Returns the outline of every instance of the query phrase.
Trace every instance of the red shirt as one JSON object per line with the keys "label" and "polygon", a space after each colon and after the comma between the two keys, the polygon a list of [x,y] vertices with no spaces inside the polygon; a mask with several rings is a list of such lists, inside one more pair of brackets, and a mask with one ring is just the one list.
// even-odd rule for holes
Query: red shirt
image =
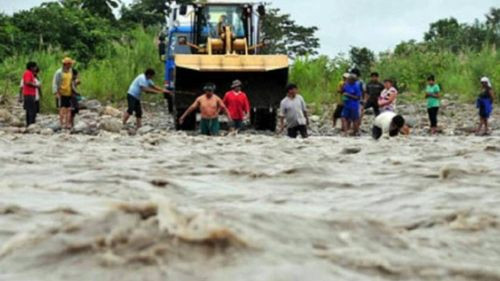
{"label": "red shirt", "polygon": [[241,92],[237,93],[233,91],[226,92],[226,94],[223,101],[229,112],[231,119],[236,120],[242,120],[245,118],[245,114],[250,112],[250,105],[247,97],[245,93]]}
{"label": "red shirt", "polygon": [[23,75],[23,87],[22,91],[24,96],[36,96],[36,87],[31,86],[26,84],[26,83],[30,83],[35,84],[35,77],[33,73],[29,70],[26,70],[24,74]]}

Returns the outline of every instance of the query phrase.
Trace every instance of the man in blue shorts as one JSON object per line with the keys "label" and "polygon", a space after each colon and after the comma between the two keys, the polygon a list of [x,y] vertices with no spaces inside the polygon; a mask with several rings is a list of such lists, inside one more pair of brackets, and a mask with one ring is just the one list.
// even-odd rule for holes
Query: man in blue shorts
{"label": "man in blue shorts", "polygon": [[362,90],[360,85],[357,81],[356,75],[351,73],[348,77],[346,82],[343,88],[344,104],[344,108],[342,112],[343,132],[346,136],[352,128],[352,135],[356,136],[359,135],[359,127],[360,123],[358,122],[360,118],[360,101],[362,97]]}

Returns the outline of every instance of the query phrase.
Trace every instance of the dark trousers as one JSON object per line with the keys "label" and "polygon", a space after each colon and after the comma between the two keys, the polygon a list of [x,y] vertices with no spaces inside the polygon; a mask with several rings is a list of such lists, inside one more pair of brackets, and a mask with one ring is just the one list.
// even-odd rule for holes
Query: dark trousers
{"label": "dark trousers", "polygon": [[370,108],[372,108],[375,116],[378,116],[380,113],[379,105],[377,100],[368,100],[368,101],[365,105],[364,109],[366,110]]}
{"label": "dark trousers", "polygon": [[431,128],[433,128],[437,127],[438,121],[437,117],[438,115],[439,107],[431,107],[433,108],[428,108],[428,113],[431,126]]}
{"label": "dark trousers", "polygon": [[173,113],[174,107],[173,100],[173,96],[169,94],[164,94],[164,98],[167,100],[168,104],[168,111],[169,113]]}
{"label": "dark trousers", "polygon": [[35,123],[36,121],[37,110],[37,106],[35,98],[35,96],[24,96],[24,108],[26,111],[26,122],[27,126],[28,126]]}
{"label": "dark trousers", "polygon": [[307,138],[308,136],[307,130],[307,126],[303,125],[299,125],[299,126],[288,128],[288,137],[293,138],[297,138],[298,134],[299,132],[302,138]]}
{"label": "dark trousers", "polygon": [[340,119],[342,117],[342,113],[344,106],[343,104],[338,104],[334,112],[333,118],[336,119]]}

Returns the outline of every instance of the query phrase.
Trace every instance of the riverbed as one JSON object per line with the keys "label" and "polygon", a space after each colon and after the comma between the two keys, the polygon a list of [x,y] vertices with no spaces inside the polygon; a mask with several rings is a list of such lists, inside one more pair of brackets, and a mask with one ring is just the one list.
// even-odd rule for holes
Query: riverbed
{"label": "riverbed", "polygon": [[132,136],[101,132],[97,137],[64,133],[46,136],[40,135],[0,133],[0,280],[178,280],[234,280],[255,281],[310,280],[500,280],[500,137],[411,136],[375,141],[368,137],[352,138],[314,136],[306,140],[292,140],[276,136],[249,135],[209,138],[166,132]]}

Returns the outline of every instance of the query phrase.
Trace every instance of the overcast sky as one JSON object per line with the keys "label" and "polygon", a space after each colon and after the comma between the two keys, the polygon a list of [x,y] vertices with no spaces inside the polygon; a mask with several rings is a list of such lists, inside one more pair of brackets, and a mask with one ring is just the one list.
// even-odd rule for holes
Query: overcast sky
{"label": "overcast sky", "polygon": [[[429,24],[439,19],[453,16],[461,22],[472,22],[477,18],[483,19],[490,7],[500,7],[500,0],[266,0],[284,11],[291,14],[296,21],[303,25],[314,25],[320,28],[318,34],[321,40],[321,54],[335,55],[342,52],[346,53],[351,46],[367,47],[378,52],[392,48],[401,41],[413,39],[421,40],[424,32],[428,30]],[[27,9],[46,1],[43,0],[0,0],[0,12],[11,13],[20,9]],[[133,0],[123,0],[127,4]]]}

